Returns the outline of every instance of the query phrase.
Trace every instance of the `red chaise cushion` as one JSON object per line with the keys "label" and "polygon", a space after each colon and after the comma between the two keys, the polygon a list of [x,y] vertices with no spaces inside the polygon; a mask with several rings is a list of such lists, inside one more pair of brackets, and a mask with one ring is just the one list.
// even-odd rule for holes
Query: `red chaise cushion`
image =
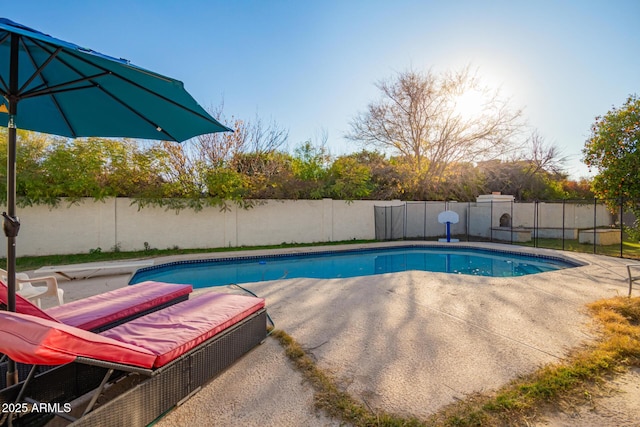
{"label": "red chaise cushion", "polygon": [[148,310],[168,302],[181,296],[190,294],[192,290],[192,285],[172,284],[168,283],[147,281],[138,284],[116,289],[112,291],[53,307],[46,310],[46,314],[65,324],[73,326],[86,330],[93,330]]}
{"label": "red chaise cushion", "polygon": [[[180,297],[190,294],[192,290],[192,285],[174,284],[159,282],[148,281],[129,286],[43,310],[16,293],[16,312],[59,322],[86,330],[94,330],[146,311]],[[0,302],[7,305],[7,286],[0,280]]]}
{"label": "red chaise cushion", "polygon": [[52,321],[29,315],[4,311],[0,311],[0,352],[6,354],[13,360],[20,363],[44,365],[58,365],[74,361],[78,357],[86,357],[103,361],[129,365],[151,369],[157,356],[151,352],[142,348],[97,334]]}
{"label": "red chaise cushion", "polygon": [[247,296],[230,294],[210,292],[144,316],[103,332],[102,335],[108,337],[144,348],[157,355],[154,367],[160,367],[177,358],[220,332],[265,307],[264,299]]}
{"label": "red chaise cushion", "polygon": [[[16,301],[16,312],[24,314],[27,314],[38,317],[48,320],[52,321],[56,321],[58,320],[49,315],[41,309],[31,302],[20,295],[16,293],[15,297]],[[8,290],[7,286],[4,282],[0,281],[0,303],[8,306]]]}

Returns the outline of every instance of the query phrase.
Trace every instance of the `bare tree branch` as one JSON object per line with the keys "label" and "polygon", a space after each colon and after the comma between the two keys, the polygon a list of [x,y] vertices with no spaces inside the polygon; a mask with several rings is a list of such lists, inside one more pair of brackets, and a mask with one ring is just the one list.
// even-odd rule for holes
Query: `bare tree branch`
{"label": "bare tree branch", "polygon": [[[472,162],[496,158],[513,150],[513,137],[521,128],[521,110],[511,110],[508,100],[503,99],[498,91],[484,87],[478,77],[466,67],[458,71],[437,75],[431,72],[421,73],[410,70],[400,73],[393,78],[376,84],[381,93],[381,99],[369,104],[365,112],[359,113],[351,122],[351,132],[346,135],[349,139],[395,153],[412,160],[414,171],[420,173],[425,180],[441,175],[455,162]],[[471,90],[482,95],[483,103],[479,112],[471,116],[465,116],[457,108],[461,96]]]}

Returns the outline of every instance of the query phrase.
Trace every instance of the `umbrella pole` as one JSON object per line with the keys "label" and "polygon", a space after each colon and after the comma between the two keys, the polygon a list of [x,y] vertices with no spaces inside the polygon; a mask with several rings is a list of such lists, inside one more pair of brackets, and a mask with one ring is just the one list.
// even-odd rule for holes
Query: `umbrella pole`
{"label": "umbrella pole", "polygon": [[16,300],[15,296],[16,292],[16,238],[19,230],[20,224],[19,220],[16,216],[16,138],[16,130],[13,115],[10,114],[9,119],[8,133],[7,166],[7,212],[1,213],[4,218],[3,225],[4,232],[7,237],[7,286],[8,290],[7,301],[7,309],[12,312],[16,312]]}
{"label": "umbrella pole", "polygon": [[[7,189],[7,212],[3,212],[4,220],[3,227],[7,240],[7,308],[11,312],[16,312],[16,239],[20,225],[19,219],[15,216],[16,206],[15,198],[16,194],[16,130],[13,115],[9,115],[8,139]],[[14,361],[9,358],[7,367],[6,380],[7,386],[18,383],[18,374]]]}
{"label": "umbrella pole", "polygon": [[[18,46],[19,39],[17,35],[12,34],[11,47],[9,93],[8,99],[9,107],[7,157],[7,212],[2,214],[4,218],[3,227],[7,240],[7,310],[16,312],[16,239],[20,226],[19,220],[16,216],[16,148],[17,131],[15,121],[15,116],[17,112],[18,74]],[[7,369],[7,386],[18,383],[18,375],[14,361],[9,358]]]}

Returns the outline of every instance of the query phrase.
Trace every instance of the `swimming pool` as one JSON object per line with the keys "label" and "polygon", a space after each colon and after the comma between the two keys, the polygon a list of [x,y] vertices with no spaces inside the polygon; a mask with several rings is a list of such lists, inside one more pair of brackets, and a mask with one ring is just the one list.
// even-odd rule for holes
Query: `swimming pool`
{"label": "swimming pool", "polygon": [[457,274],[498,277],[514,277],[574,267],[579,265],[558,257],[525,255],[520,253],[467,247],[417,246],[402,246],[390,248],[374,248],[340,251],[326,251],[303,254],[282,254],[201,260],[179,261],[141,269],[136,272],[128,284],[133,284],[148,280],[176,283],[192,284],[194,288],[296,278],[318,278],[322,279],[343,278],[416,270]]}

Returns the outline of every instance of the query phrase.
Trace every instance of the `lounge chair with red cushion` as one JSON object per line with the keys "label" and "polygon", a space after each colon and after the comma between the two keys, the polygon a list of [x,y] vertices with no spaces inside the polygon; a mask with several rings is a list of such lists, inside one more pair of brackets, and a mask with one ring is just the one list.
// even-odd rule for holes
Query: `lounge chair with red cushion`
{"label": "lounge chair with red cushion", "polygon": [[[0,391],[0,404],[36,404],[59,410],[61,417],[71,419],[64,405],[91,391],[94,397],[74,425],[90,426],[111,425],[145,426],[196,391],[204,384],[266,338],[266,315],[264,299],[241,295],[210,292],[135,319],[98,334],[32,315],[0,311],[0,351],[18,362],[34,365],[62,365],[39,375],[31,374],[23,382]],[[33,412],[28,414],[18,413],[11,414],[13,425],[26,425],[54,416],[49,413]],[[108,396],[108,391],[118,390],[116,396]],[[107,387],[118,379],[118,387]],[[0,420],[0,424],[7,421],[9,414]],[[105,401],[95,405],[98,397]]]}
{"label": "lounge chair with red cushion", "polygon": [[[176,284],[149,281],[120,288],[104,293],[43,310],[16,293],[16,312],[32,315],[90,331],[99,332],[126,322],[132,319],[187,299],[192,291],[192,285]],[[0,281],[0,304],[7,306],[7,286]]]}
{"label": "lounge chair with red cushion", "polygon": [[[136,318],[188,299],[192,289],[192,285],[174,284],[148,281],[133,285],[124,287],[100,294],[43,310],[28,300],[16,294],[16,311],[89,331],[98,332],[114,327]],[[7,365],[0,356],[0,388],[4,388],[6,384],[6,377]],[[0,281],[0,305],[7,305],[7,286]],[[31,367],[19,364],[17,368],[19,379],[24,380]]]}

